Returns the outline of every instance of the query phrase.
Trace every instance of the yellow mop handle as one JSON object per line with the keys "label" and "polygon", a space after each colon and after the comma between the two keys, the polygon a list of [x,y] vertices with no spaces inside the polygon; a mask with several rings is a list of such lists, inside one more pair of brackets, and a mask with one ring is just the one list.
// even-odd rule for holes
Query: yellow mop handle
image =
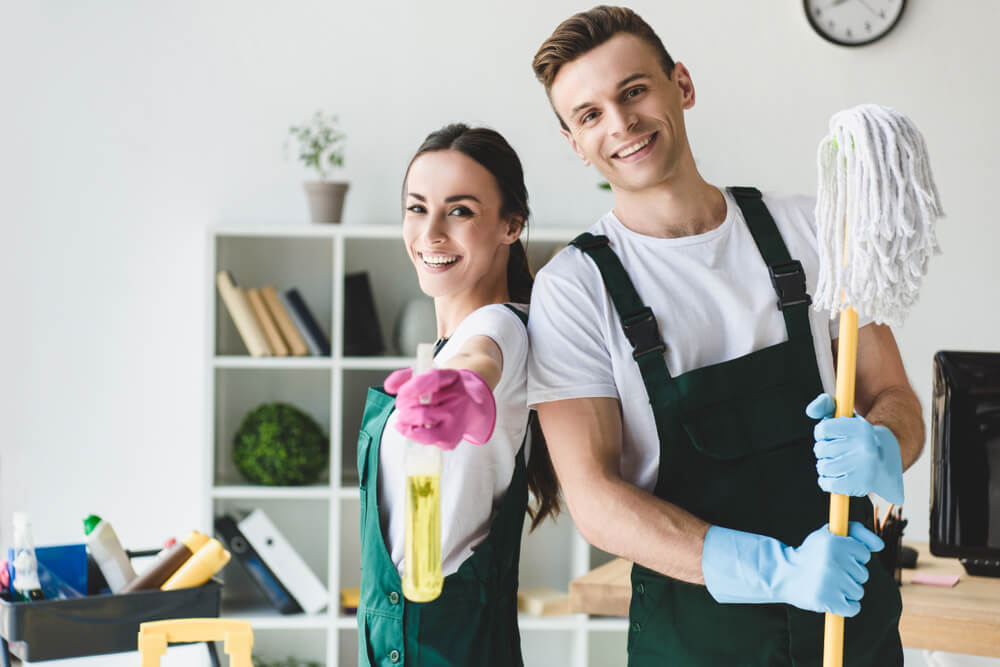
{"label": "yellow mop handle", "polygon": [[[836,417],[854,416],[854,402],[857,354],[857,312],[848,306],[840,315],[836,385]],[[825,619],[824,652],[823,667],[843,667],[843,651],[844,617],[826,612]],[[848,531],[849,497],[841,494],[830,494],[829,530],[835,534],[846,537]]]}

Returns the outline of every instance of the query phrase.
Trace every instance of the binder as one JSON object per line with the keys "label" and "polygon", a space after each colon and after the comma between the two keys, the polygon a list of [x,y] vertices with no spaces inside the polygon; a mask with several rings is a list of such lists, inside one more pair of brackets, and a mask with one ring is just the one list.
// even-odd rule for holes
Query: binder
{"label": "binder", "polygon": [[255,550],[281,583],[291,594],[306,613],[317,613],[329,604],[329,592],[315,574],[262,510],[258,508],[237,524],[249,545]]}
{"label": "binder", "polygon": [[268,600],[281,614],[300,613],[302,608],[288,590],[274,574],[265,562],[247,540],[232,517],[225,515],[216,518],[214,524],[217,534],[224,545],[235,557]]}

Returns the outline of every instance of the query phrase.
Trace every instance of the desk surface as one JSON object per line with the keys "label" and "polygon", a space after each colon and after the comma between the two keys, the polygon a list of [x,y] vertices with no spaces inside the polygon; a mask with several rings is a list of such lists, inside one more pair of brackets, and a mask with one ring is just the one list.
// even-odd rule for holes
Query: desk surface
{"label": "desk surface", "polygon": [[[1000,578],[969,576],[956,559],[931,556],[927,543],[910,543],[919,553],[917,570],[903,569],[901,592],[903,603],[900,631],[904,647],[1000,657]],[[631,595],[630,575],[631,563],[621,559],[616,559],[570,582],[570,605],[572,611],[608,616],[627,616]],[[915,572],[937,574],[958,574],[962,578],[954,588],[946,588],[910,583]]]}

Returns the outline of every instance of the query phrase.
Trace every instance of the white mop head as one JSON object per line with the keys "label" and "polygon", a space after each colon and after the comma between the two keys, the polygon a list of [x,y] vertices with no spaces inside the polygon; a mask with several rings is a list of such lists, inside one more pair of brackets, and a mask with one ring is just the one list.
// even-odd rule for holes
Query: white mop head
{"label": "white mop head", "polygon": [[[916,299],[930,256],[940,253],[934,230],[935,219],[943,215],[922,136],[909,119],[892,108],[868,104],[836,113],[829,122],[830,132],[818,147],[819,183],[816,211],[820,267],[813,307],[831,311],[831,317],[850,306],[862,316],[884,324],[899,325]],[[848,229],[845,261],[845,224]]]}

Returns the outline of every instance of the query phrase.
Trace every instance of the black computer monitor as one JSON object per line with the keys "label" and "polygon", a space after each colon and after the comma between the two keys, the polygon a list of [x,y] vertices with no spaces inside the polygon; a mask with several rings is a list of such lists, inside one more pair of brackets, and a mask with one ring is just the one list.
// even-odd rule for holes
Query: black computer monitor
{"label": "black computer monitor", "polygon": [[934,382],[932,410],[932,480],[930,518],[930,549],[934,555],[958,557],[970,574],[1000,576],[1000,353],[941,351],[934,356]]}

